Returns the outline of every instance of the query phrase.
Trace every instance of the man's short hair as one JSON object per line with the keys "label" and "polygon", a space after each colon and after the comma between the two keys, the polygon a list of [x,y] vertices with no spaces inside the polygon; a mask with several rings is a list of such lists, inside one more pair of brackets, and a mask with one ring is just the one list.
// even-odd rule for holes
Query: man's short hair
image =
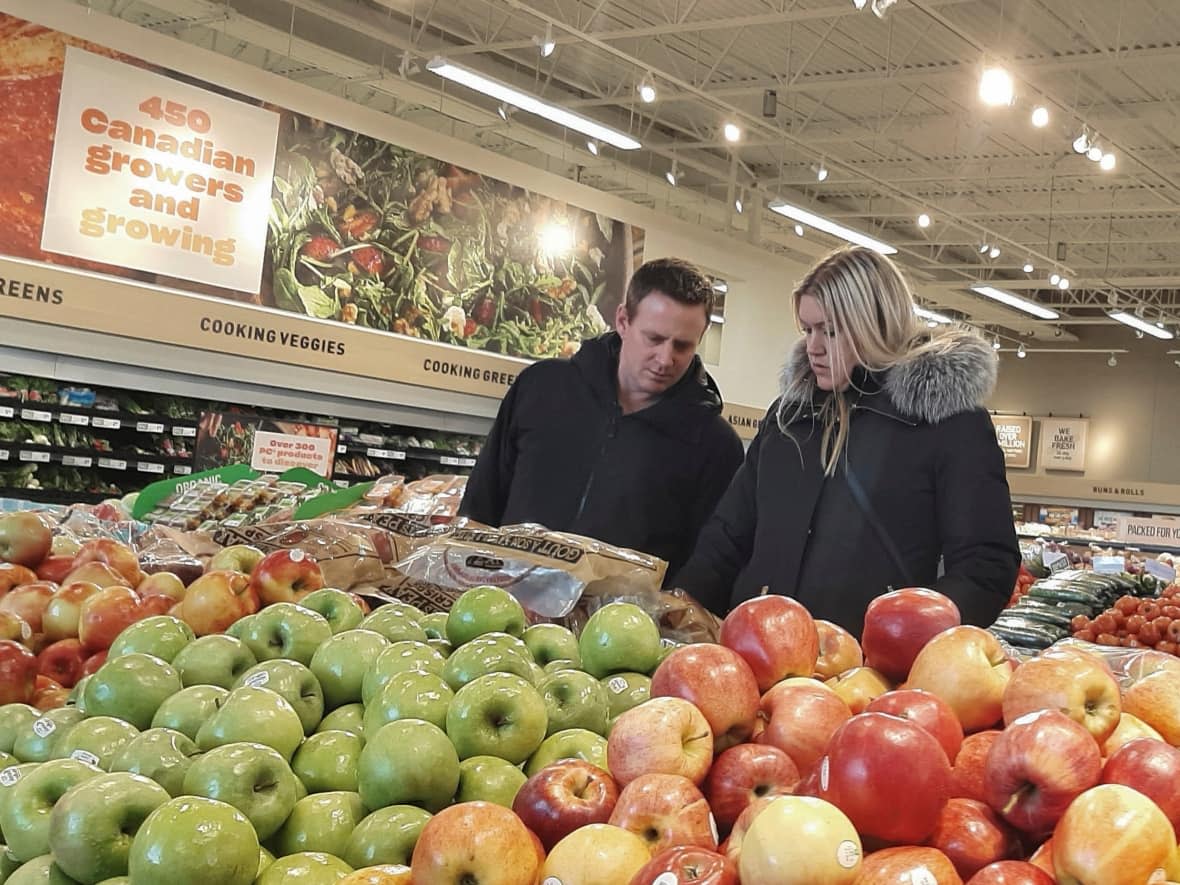
{"label": "man's short hair", "polygon": [[646,262],[635,271],[628,285],[624,303],[628,318],[633,318],[640,302],[648,295],[657,291],[682,304],[702,306],[707,318],[711,317],[716,297],[710,280],[693,263],[677,258],[661,258]]}

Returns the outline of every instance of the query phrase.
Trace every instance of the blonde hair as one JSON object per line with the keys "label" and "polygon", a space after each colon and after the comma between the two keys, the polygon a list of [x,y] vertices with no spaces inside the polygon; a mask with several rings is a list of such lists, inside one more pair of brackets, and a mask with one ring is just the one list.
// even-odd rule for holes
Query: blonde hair
{"label": "blonde hair", "polygon": [[[886,371],[928,345],[928,341],[914,313],[915,302],[907,281],[895,263],[885,256],[864,247],[852,246],[838,249],[820,261],[803,279],[793,293],[796,318],[798,323],[800,299],[805,295],[813,296],[823,308],[828,328],[841,334],[833,342],[847,342],[848,353],[837,350],[835,357],[848,367],[861,367],[870,372]],[[821,457],[825,475],[832,476],[848,442],[850,405],[843,391],[834,390],[819,410],[818,417],[822,430]],[[810,401],[790,401],[785,395],[780,401],[777,418],[780,429],[789,436],[787,427],[812,405]]]}

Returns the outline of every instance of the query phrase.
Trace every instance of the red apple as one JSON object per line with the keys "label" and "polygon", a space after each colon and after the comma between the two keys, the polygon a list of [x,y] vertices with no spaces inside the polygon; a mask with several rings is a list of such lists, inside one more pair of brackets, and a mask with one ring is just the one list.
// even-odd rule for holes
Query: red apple
{"label": "red apple", "polygon": [[361,607],[363,613],[367,614],[371,612],[371,607],[367,599],[361,594],[353,592],[349,592],[349,596]]}
{"label": "red apple", "polygon": [[923,728],[935,738],[946,753],[949,762],[953,767],[964,739],[962,727],[950,706],[940,698],[930,692],[914,689],[890,691],[872,701],[865,709],[870,712],[881,712],[906,718]]}
{"label": "red apple", "polygon": [[753,731],[759,705],[760,695],[754,675],[742,657],[725,646],[709,643],[693,643],[674,650],[660,664],[653,675],[650,690],[651,697],[678,697],[693,703],[704,715],[714,735],[714,751],[719,752],[749,739]]}
{"label": "red apple", "polygon": [[873,852],[865,857],[853,885],[962,885],[962,880],[945,854],[935,848],[912,846],[901,846]]}
{"label": "red apple", "polygon": [[1171,822],[1180,841],[1180,749],[1176,749],[1161,741],[1148,738],[1140,738],[1125,744],[1106,760],[1102,774],[1102,783],[1121,784],[1137,790],[1155,802]]}
{"label": "red apple", "polygon": [[0,599],[0,611],[9,611],[21,617],[30,627],[34,634],[42,632],[43,627],[42,623],[45,610],[57,589],[57,585],[47,582],[38,581],[21,585],[12,589]]}
{"label": "red apple", "polygon": [[865,663],[895,683],[905,680],[917,655],[928,642],[941,632],[961,624],[960,612],[954,602],[942,594],[932,590],[917,588],[908,588],[887,593],[872,600],[866,610],[861,640]]}
{"label": "red apple", "polygon": [[698,785],[703,782],[713,759],[713,738],[707,720],[693,704],[680,698],[663,697],[651,699],[619,715],[612,726],[608,739],[607,750],[608,768],[618,784],[623,787],[643,774],[659,773],[682,775]]}
{"label": "red apple", "polygon": [[70,573],[74,568],[74,555],[51,555],[47,557],[37,566],[36,573],[38,579],[59,584],[63,584]]}
{"label": "red apple", "polygon": [[694,846],[678,846],[666,849],[655,855],[631,880],[630,885],[667,885],[671,882],[704,885],[738,885],[737,867],[724,856],[714,851]]}
{"label": "red apple", "polygon": [[720,633],[721,644],[737,652],[749,665],[755,676],[760,692],[765,692],[776,683],[790,676],[810,676],[814,673],[819,651],[819,639],[814,620],[806,608],[794,599],[772,594],[746,600],[733,609],[724,620]]}
{"label": "red apple", "polygon": [[91,562],[106,564],[116,572],[133,588],[144,578],[136,553],[125,545],[109,538],[98,538],[84,542],[75,557],[75,569]]}
{"label": "red apple", "polygon": [[981,869],[995,862],[1021,858],[1021,844],[1017,834],[987,804],[969,799],[952,798],[943,809],[934,832],[928,841],[929,845],[940,850],[950,859],[959,875],[967,880]]}
{"label": "red apple", "polygon": [[801,773],[815,764],[822,755],[831,737],[837,729],[851,718],[852,714],[844,700],[825,684],[809,678],[790,678],[776,685],[763,695],[760,706],[760,718],[767,722],[757,741],[775,747],[788,754]]}
{"label": "red apple", "polygon": [[1120,717],[1119,724],[1102,746],[1102,754],[1104,758],[1109,758],[1122,746],[1136,739],[1147,738],[1163,741],[1162,737],[1156,730],[1129,713],[1123,712]]}
{"label": "red apple", "polygon": [[92,561],[76,567],[66,576],[64,583],[87,582],[96,584],[102,588],[117,586],[131,587],[130,583],[118,572],[108,564],[96,561]]}
{"label": "red apple", "polygon": [[1004,722],[1008,724],[1025,715],[1040,710],[1059,710],[1086,728],[1101,746],[1117,727],[1121,711],[1119,686],[1110,671],[1102,661],[1088,654],[1052,655],[1047,654],[1027,661],[1016,669],[1005,689],[1002,705]]}
{"label": "red apple", "polygon": [[1053,862],[1053,840],[1051,836],[1039,846],[1028,859],[1028,863],[1045,872],[1056,882],[1056,873]]}
{"label": "red apple", "polygon": [[716,825],[705,797],[693,782],[682,776],[665,774],[644,774],[624,786],[608,823],[629,830],[644,839],[653,855],[667,848],[685,845],[697,846],[715,850],[719,844]]}
{"label": "red apple", "polygon": [[29,703],[34,695],[38,668],[36,656],[25,646],[12,640],[0,640],[0,706],[11,703]]}
{"label": "red apple", "polygon": [[606,771],[580,759],[561,760],[547,766],[527,780],[515,797],[512,808],[530,830],[537,835],[546,851],[575,829],[592,824],[603,824],[608,822],[618,800],[619,792],[615,782]]}
{"label": "red apple", "polygon": [[185,594],[185,585],[177,575],[169,571],[159,571],[145,577],[136,588],[137,592],[144,598],[155,595],[161,595],[171,598],[174,602],[182,600]]}
{"label": "red apple", "polygon": [[987,630],[972,626],[958,626],[944,631],[936,636],[918,653],[904,687],[929,691],[939,696],[951,706],[966,733],[990,729],[1001,721],[1003,694],[1012,672],[1012,666],[997,638]]}
{"label": "red apple", "polygon": [[81,678],[87,654],[78,638],[68,638],[54,642],[41,651],[38,655],[38,672],[53,679],[62,686],[71,687]]}
{"label": "red apple", "polygon": [[5,562],[0,562],[0,596],[4,595],[14,587],[35,582],[39,579],[37,573],[26,566]]}
{"label": "red apple", "polygon": [[164,595],[156,594],[150,596],[142,597],[138,607],[137,620],[157,615],[168,614],[176,604],[176,600]]}
{"label": "red apple", "polygon": [[469,882],[484,885],[536,885],[540,865],[533,841],[526,827],[512,811],[492,802],[476,801],[453,805],[435,814],[425,825],[415,845],[410,866],[414,885],[456,885]]}
{"label": "red apple", "polygon": [[1156,730],[1169,744],[1180,747],[1180,677],[1167,669],[1160,669],[1132,683],[1123,693],[1123,709]]}
{"label": "red apple", "polygon": [[1087,730],[1060,711],[1038,711],[1012,722],[994,742],[989,752],[984,777],[984,790],[987,803],[1010,824],[1023,832],[1037,836],[1047,836],[1071,802],[1083,792],[1099,782],[1102,766],[1098,746]]}
{"label": "red apple", "polygon": [[1055,885],[1055,879],[1040,868],[1026,862],[1009,860],[991,864],[979,871],[968,881],[966,885]]}
{"label": "red apple", "polygon": [[1165,881],[1164,870],[1176,850],[1176,838],[1171,822],[1153,801],[1136,790],[1120,784],[1104,784],[1085,791],[1069,807],[1059,821],[1053,835],[1053,862],[1057,878],[1064,883],[1080,883],[1084,885],[1137,885]]}
{"label": "red apple", "polygon": [[951,790],[951,766],[936,739],[910,720],[882,713],[865,713],[854,717],[835,733],[820,764],[817,795],[840,808],[849,818],[862,836],[893,844],[921,844],[933,832]]}
{"label": "red apple", "polygon": [[739,861],[744,838],[757,815],[773,801],[784,798],[780,795],[775,794],[756,798],[740,813],[729,834],[720,846],[718,850],[736,865]]}
{"label": "red apple", "polygon": [[107,649],[122,630],[139,619],[139,608],[140,598],[136,592],[127,587],[113,586],[89,597],[82,603],[79,619],[78,637],[89,653]]}
{"label": "red apple", "polygon": [[862,666],[864,662],[861,646],[853,635],[842,627],[826,620],[815,620],[819,641],[819,652],[814,675],[824,679],[830,678],[852,669]]}
{"label": "red apple", "polygon": [[952,775],[952,798],[966,798],[986,803],[986,796],[983,786],[984,775],[988,756],[992,745],[1001,733],[998,729],[971,734],[965,738],[953,766]]}
{"label": "red apple", "polygon": [[88,656],[84,662],[82,675],[85,676],[91,675],[97,671],[106,661],[109,653],[109,649],[103,649]]}
{"label": "red apple", "polygon": [[893,686],[882,674],[871,668],[862,666],[826,680],[826,684],[844,701],[854,715],[864,712],[872,701],[892,690]]}
{"label": "red apple", "polygon": [[32,636],[32,629],[24,619],[15,613],[7,611],[0,611],[0,639],[6,639],[28,644]]}
{"label": "red apple", "polygon": [[251,587],[263,606],[278,602],[297,602],[306,594],[325,586],[322,572],[316,560],[300,548],[278,550],[267,554],[256,566],[249,578]]}
{"label": "red apple", "polygon": [[235,571],[225,570],[214,570],[197,579],[187,589],[184,600],[180,604],[180,617],[200,636],[223,632],[237,620],[258,610],[259,601],[248,576]]}
{"label": "red apple", "polygon": [[61,586],[50,599],[43,614],[42,628],[47,637],[53,640],[78,637],[81,609],[85,600],[98,593],[103,589],[98,585],[90,582],[80,582],[74,581]]}
{"label": "red apple", "polygon": [[28,511],[18,511],[0,515],[0,561],[34,568],[48,555],[52,542],[52,533],[50,527],[35,513]]}
{"label": "red apple", "polygon": [[789,755],[772,745],[742,744],[726,750],[717,756],[708,773],[703,790],[721,833],[729,833],[738,817],[755,799],[767,796],[789,794],[799,779],[799,770]]}
{"label": "red apple", "polygon": [[68,702],[71,690],[61,686],[54,686],[41,689],[35,692],[31,701],[32,705],[41,711],[59,708],[65,706]]}

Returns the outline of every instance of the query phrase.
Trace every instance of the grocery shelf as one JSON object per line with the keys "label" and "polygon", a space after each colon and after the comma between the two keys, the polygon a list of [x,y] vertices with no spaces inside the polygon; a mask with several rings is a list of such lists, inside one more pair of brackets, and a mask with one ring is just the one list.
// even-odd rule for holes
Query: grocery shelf
{"label": "grocery shelf", "polygon": [[36,423],[47,423],[56,422],[64,425],[93,428],[99,430],[127,430],[151,434],[169,433],[180,438],[195,438],[197,431],[196,420],[149,413],[136,413],[12,398],[0,398],[0,419],[13,419]]}
{"label": "grocery shelf", "polygon": [[1081,538],[1057,536],[1049,534],[1022,532],[1017,531],[1018,538],[1029,540],[1042,540],[1047,542],[1088,548],[1092,544],[1105,548],[1121,550],[1130,549],[1146,553],[1175,553],[1179,548],[1175,546],[1165,546],[1104,540],[1095,538]]}
{"label": "grocery shelf", "polygon": [[385,446],[374,446],[350,442],[337,445],[337,454],[357,454],[379,460],[391,460],[395,461],[416,460],[439,462],[444,466],[463,467],[473,467],[476,462],[476,457],[455,452],[418,447],[392,448]]}

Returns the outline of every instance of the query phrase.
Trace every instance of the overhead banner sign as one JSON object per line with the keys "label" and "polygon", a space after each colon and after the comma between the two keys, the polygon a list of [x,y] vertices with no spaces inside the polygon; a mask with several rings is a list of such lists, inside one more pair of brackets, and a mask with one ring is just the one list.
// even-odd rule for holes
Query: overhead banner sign
{"label": "overhead banner sign", "polygon": [[1157,516],[1152,518],[1140,518],[1123,516],[1118,520],[1117,529],[1118,540],[1131,544],[1139,544],[1147,546],[1180,547],[1180,517]]}
{"label": "overhead banner sign", "polygon": [[1084,471],[1085,467],[1086,443],[1089,421],[1083,418],[1066,419],[1042,418],[1040,422],[1040,466],[1045,469],[1055,470]]}
{"label": "overhead banner sign", "polygon": [[723,415],[743,441],[750,441],[756,436],[766,415],[766,410],[738,404],[726,402],[723,407]]}
{"label": "overhead banner sign", "polygon": [[998,442],[1004,454],[1004,459],[1006,467],[1029,468],[1031,460],[1032,418],[1024,416],[1010,416],[992,415],[992,420],[995,427]]}
{"label": "overhead banner sign", "polygon": [[259,292],[265,258],[279,115],[70,45],[66,52],[41,245],[47,251],[254,294]]}

